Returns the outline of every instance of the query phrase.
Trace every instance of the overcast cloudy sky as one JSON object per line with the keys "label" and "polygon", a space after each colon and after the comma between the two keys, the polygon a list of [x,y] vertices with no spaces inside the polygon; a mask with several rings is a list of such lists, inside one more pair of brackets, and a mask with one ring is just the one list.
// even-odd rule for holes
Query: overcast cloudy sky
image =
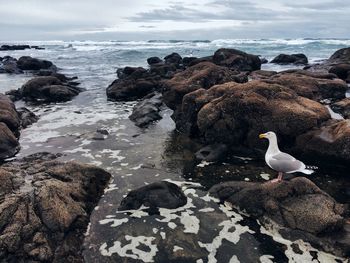
{"label": "overcast cloudy sky", "polygon": [[128,40],[155,39],[206,39],[231,38],[296,38],[303,37],[350,38],[350,0],[293,0],[202,0],[171,1],[149,0],[61,0],[57,1],[39,0],[0,0],[0,40],[33,40],[80,39],[105,40],[109,39]]}

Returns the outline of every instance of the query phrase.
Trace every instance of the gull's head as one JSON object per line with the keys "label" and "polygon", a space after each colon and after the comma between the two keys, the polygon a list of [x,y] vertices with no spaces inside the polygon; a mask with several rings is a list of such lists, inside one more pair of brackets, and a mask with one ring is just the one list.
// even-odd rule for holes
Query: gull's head
{"label": "gull's head", "polygon": [[260,139],[266,138],[267,139],[270,141],[271,140],[277,140],[277,137],[275,133],[271,131],[269,131],[269,132],[261,134],[259,136]]}

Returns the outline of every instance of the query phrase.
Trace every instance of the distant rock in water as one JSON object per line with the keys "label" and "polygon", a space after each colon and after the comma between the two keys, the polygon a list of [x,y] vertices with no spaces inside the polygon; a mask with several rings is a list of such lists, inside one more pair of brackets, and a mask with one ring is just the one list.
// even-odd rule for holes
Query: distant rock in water
{"label": "distant rock in water", "polygon": [[2,59],[0,62],[0,73],[16,74],[20,74],[24,72],[22,70],[18,68],[17,63],[17,59],[13,58],[9,56],[7,56],[3,58]]}
{"label": "distant rock in water", "polygon": [[163,208],[174,209],[183,206],[187,203],[187,198],[179,187],[175,184],[164,181],[153,183],[142,187],[132,191],[123,199],[120,205],[119,210],[131,210],[140,208],[143,205],[150,208],[152,210],[158,208]]}
{"label": "distant rock in water", "polygon": [[270,63],[283,64],[304,64],[304,65],[308,64],[308,60],[306,56],[303,54],[290,54],[292,55],[284,54],[280,54],[271,61]]}
{"label": "distant rock in water", "polygon": [[162,94],[155,94],[152,96],[148,96],[137,104],[135,106],[132,113],[129,117],[134,123],[135,121],[135,125],[139,127],[147,127],[147,126],[155,121],[159,120],[162,118],[160,114],[160,108],[163,103],[161,97],[162,99]]}
{"label": "distant rock in water", "polygon": [[21,45],[3,45],[0,47],[0,51],[10,51],[19,50],[32,49],[36,49],[38,50],[43,49],[45,48],[37,46]]}
{"label": "distant rock in water", "polygon": [[297,238],[318,246],[327,251],[334,252],[343,256],[349,253],[350,246],[340,249],[338,242],[339,236],[335,238],[331,236],[338,231],[340,236],[345,222],[345,216],[348,211],[346,206],[338,203],[331,197],[320,189],[310,180],[303,177],[299,177],[288,181],[284,181],[280,183],[260,183],[240,182],[234,181],[221,183],[212,187],[210,190],[211,195],[218,198],[222,201],[227,201],[243,210],[251,216],[260,220],[262,224],[267,223],[271,220],[284,227],[282,233],[289,235],[289,239]]}
{"label": "distant rock in water", "polygon": [[36,154],[14,163],[8,163],[0,167],[0,176],[2,183],[0,187],[0,215],[2,226],[0,232],[0,262],[61,262],[63,258],[68,259],[72,262],[82,262],[81,247],[89,220],[89,215],[98,201],[110,178],[110,174],[99,168],[74,162],[57,162],[52,154]]}

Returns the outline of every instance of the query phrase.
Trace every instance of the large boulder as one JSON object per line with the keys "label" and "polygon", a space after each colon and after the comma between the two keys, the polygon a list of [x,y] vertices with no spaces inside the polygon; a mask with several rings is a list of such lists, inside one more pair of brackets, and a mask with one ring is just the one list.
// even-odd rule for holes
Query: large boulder
{"label": "large boulder", "polygon": [[350,83],[350,64],[346,64],[342,63],[341,64],[337,64],[333,66],[329,69],[329,72],[335,74],[341,79],[345,80],[346,82]]}
{"label": "large boulder", "polygon": [[202,138],[208,143],[222,143],[230,145],[234,145],[247,146],[252,149],[263,146],[258,140],[259,133],[267,131],[275,131],[282,140],[282,143],[290,143],[298,136],[319,125],[330,118],[328,110],[321,104],[312,100],[299,96],[292,90],[277,84],[260,81],[251,81],[243,84],[232,82],[214,86],[208,90],[200,89],[186,95],[184,97],[181,105],[183,114],[174,120],[193,135]]}
{"label": "large boulder", "polygon": [[296,140],[296,146],[300,152],[310,155],[315,156],[319,156],[328,158],[328,160],[333,159],[341,160],[347,163],[350,161],[350,120],[343,120],[339,121],[335,120],[332,120],[323,124],[321,128],[312,130],[304,134],[299,136]]}
{"label": "large boulder", "polygon": [[327,72],[332,68],[334,73],[339,72],[339,68],[338,67],[334,68],[333,67],[339,64],[350,64],[350,47],[346,48],[344,48],[336,51],[330,58],[326,60],[321,63],[318,63],[307,67],[306,69],[310,71],[316,71]]}
{"label": "large boulder", "polygon": [[281,73],[272,75],[269,79],[271,81],[289,88],[295,91],[298,95],[306,97],[314,100],[331,99],[340,99],[345,98],[345,94],[348,88],[347,84],[343,81],[339,79],[334,79],[335,75],[331,74],[324,74],[310,73],[306,71],[302,70],[290,70],[292,71],[281,72]]}
{"label": "large boulder", "polygon": [[0,93],[0,122],[1,122],[5,123],[12,132],[17,136],[19,135],[20,121],[20,119],[17,112],[14,104],[7,96]]}
{"label": "large boulder", "polygon": [[20,148],[19,143],[17,139],[13,133],[4,122],[0,122],[0,161],[13,156],[18,152]]}
{"label": "large boulder", "polygon": [[261,61],[259,57],[255,55],[249,54],[239,50],[233,49],[221,48],[215,52],[213,58],[213,62],[218,65],[228,67],[235,70],[244,71],[249,71],[260,70],[261,66]]}
{"label": "large boulder", "polygon": [[23,73],[23,71],[22,70],[18,68],[17,63],[17,59],[14,58],[9,56],[5,56],[7,57],[2,58],[2,60],[0,60],[0,73],[18,74]]}
{"label": "large boulder", "polygon": [[151,209],[162,208],[174,209],[183,206],[187,203],[187,198],[182,191],[180,187],[172,183],[164,181],[161,181],[150,184],[129,192],[127,196],[123,199],[120,205],[119,210],[125,210],[138,209],[143,205]]}
{"label": "large boulder", "polygon": [[140,99],[149,94],[159,89],[159,77],[143,68],[139,67],[126,67],[117,71],[118,79],[115,80],[107,87],[106,92],[108,99],[115,101],[130,101]]}
{"label": "large boulder", "polygon": [[56,70],[57,68],[51,61],[43,60],[35,58],[33,58],[29,56],[23,56],[18,59],[17,64],[18,68],[22,70],[36,70],[47,69]]}
{"label": "large boulder", "polygon": [[44,155],[41,160],[39,154],[18,162],[4,165],[0,168],[1,187],[0,196],[0,216],[1,220],[0,237],[0,262],[60,262],[64,261],[75,262],[82,262],[81,247],[89,221],[89,215],[98,201],[111,175],[99,168],[74,162],[63,163],[56,161],[45,161],[45,159],[54,159],[51,155]]}
{"label": "large boulder", "polygon": [[169,80],[163,81],[163,98],[168,107],[172,109],[176,109],[177,105],[181,104],[183,96],[186,94],[202,88],[207,89],[214,85],[223,83],[231,81],[243,81],[248,79],[244,78],[237,72],[233,72],[225,67],[218,66],[212,63],[208,62],[203,62],[192,66],[181,72],[176,74],[173,78]]}
{"label": "large boulder", "polygon": [[343,48],[338,50],[333,54],[332,55],[332,56],[328,59],[334,63],[350,63],[350,47],[346,47],[348,48]]}
{"label": "large boulder", "polygon": [[306,56],[303,54],[290,54],[292,55],[284,54],[280,54],[271,61],[270,63],[283,64],[308,64],[308,60]]}
{"label": "large boulder", "polygon": [[52,76],[45,77],[36,77],[30,80],[24,84],[20,90],[21,95],[23,99],[30,101],[43,102],[58,102],[67,101],[78,95],[82,91],[79,87],[72,86],[61,81],[57,78]]}
{"label": "large boulder", "polygon": [[285,227],[310,233],[316,235],[335,232],[343,228],[345,221],[346,208],[320,189],[308,179],[300,176],[289,181],[283,181],[280,183],[266,183],[236,182],[226,182],[213,186],[210,190],[211,194],[223,201],[227,201],[245,211],[252,216],[259,219],[266,217]]}

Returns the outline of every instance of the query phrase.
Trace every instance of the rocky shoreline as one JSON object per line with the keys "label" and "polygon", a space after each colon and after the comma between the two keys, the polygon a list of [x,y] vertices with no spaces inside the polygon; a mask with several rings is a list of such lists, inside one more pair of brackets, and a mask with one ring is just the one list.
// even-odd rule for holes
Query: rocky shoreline
{"label": "rocky shoreline", "polygon": [[[181,133],[204,146],[196,153],[197,159],[211,162],[215,162],[240,152],[261,158],[266,145],[258,140],[258,134],[271,130],[279,135],[280,145],[289,152],[322,160],[327,159],[343,165],[350,161],[350,136],[349,103],[346,94],[350,80],[350,48],[339,50],[321,64],[309,65],[307,57],[303,54],[279,55],[269,63],[306,65],[304,69],[277,72],[261,70],[261,64],[266,62],[258,56],[233,49],[221,48],[211,56],[199,58],[182,56],[175,52],[163,58],[151,57],[147,60],[149,67],[126,67],[117,70],[117,78],[105,90],[109,100],[119,102],[138,101],[129,117],[144,132],[162,117],[161,112],[165,107],[173,110],[172,118]],[[59,262],[64,257],[69,262],[82,262],[81,247],[91,212],[98,202],[111,176],[108,172],[96,167],[75,162],[56,161],[57,155],[42,153],[12,161],[8,159],[15,156],[20,149],[19,138],[22,130],[41,118],[25,108],[16,109],[14,102],[19,100],[37,105],[69,101],[83,91],[76,79],[58,72],[58,68],[52,62],[25,56],[18,59],[7,56],[0,59],[0,73],[15,74],[30,73],[34,76],[20,88],[0,95],[0,159],[3,163],[0,167],[0,176],[4,181],[0,194],[0,214],[2,225],[0,229],[0,259],[8,262],[17,261]],[[282,236],[291,240],[302,239],[319,249],[341,257],[350,257],[350,249],[346,229],[350,211],[348,204],[340,204],[308,179],[299,177],[275,185],[239,181],[220,183],[210,189],[209,193],[223,202],[227,201],[239,209],[243,210],[266,227],[273,221],[283,229]],[[157,214],[158,208],[177,209],[185,206],[188,200],[181,189],[167,182],[162,181],[130,192],[121,204],[120,210],[138,209],[142,206],[149,207],[149,215]],[[340,119],[333,119],[331,109],[342,115]]]}

